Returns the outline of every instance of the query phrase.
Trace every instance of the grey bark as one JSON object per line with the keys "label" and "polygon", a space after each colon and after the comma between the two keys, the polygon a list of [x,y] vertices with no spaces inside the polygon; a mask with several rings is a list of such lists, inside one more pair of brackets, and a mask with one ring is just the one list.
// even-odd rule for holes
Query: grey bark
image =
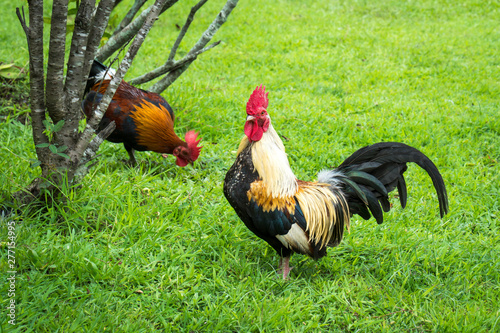
{"label": "grey bark", "polygon": [[[16,12],[27,38],[30,62],[30,95],[31,107],[32,129],[35,142],[35,149],[38,157],[42,162],[44,157],[47,153],[48,149],[39,147],[39,144],[48,143],[48,139],[44,133],[43,121],[45,117],[45,105],[43,59],[43,1],[39,0],[29,0],[30,7],[29,14],[29,28],[24,14],[24,10],[21,12],[17,7]],[[29,187],[14,196],[18,198],[22,195],[27,198],[37,198],[40,192],[39,181],[35,180]]]}
{"label": "grey bark", "polygon": [[[112,10],[116,4],[116,1],[101,1],[96,11],[96,13],[92,21],[91,29],[89,33],[86,49],[84,65],[84,73],[89,73],[91,67],[96,53],[105,30]],[[85,88],[86,82],[80,87],[80,94],[83,94],[83,89]]]}
{"label": "grey bark", "polygon": [[[48,139],[44,133],[43,121],[45,117],[44,66],[43,41],[43,1],[39,0],[30,0],[29,23],[29,27],[27,26],[24,14],[23,17],[17,9],[18,16],[27,35],[30,63],[30,92],[31,114],[34,140],[36,144],[47,143]],[[49,149],[35,146],[37,154],[39,157]]]}
{"label": "grey bark", "polygon": [[[78,137],[78,128],[80,104],[83,88],[80,88],[85,77],[85,73],[83,68],[84,64],[84,58],[88,35],[95,9],[95,0],[82,0],[75,18],[75,24],[71,42],[70,52],[67,65],[66,81],[64,87],[65,104],[64,107],[64,117],[65,123],[62,131],[56,134],[58,140],[62,144],[72,148]],[[68,161],[61,161],[60,163],[65,163]],[[49,110],[49,113],[53,111]]]}
{"label": "grey bark", "polygon": [[49,110],[49,113],[54,123],[64,119],[65,114],[64,110],[64,62],[66,39],[66,25],[68,9],[68,0],[54,0],[52,9],[52,13],[49,48],[46,84],[51,88],[46,90],[46,105]]}
{"label": "grey bark", "polygon": [[[65,90],[66,94],[71,95],[70,99],[75,99],[80,97],[79,90],[80,84],[84,75],[83,68],[88,37],[90,31],[95,10],[95,0],[82,0],[79,7],[75,20],[75,27],[73,33],[70,52],[67,66],[67,70],[65,86]],[[71,100],[67,110],[73,110],[70,106],[73,102]],[[104,4],[110,0],[103,0]]]}
{"label": "grey bark", "polygon": [[90,169],[95,163],[87,166],[87,163],[91,161],[98,156],[97,152],[100,146],[109,135],[115,130],[116,126],[114,121],[96,135],[89,144],[86,150],[85,150],[77,168],[75,172],[74,178],[74,182],[79,183],[83,179]]}

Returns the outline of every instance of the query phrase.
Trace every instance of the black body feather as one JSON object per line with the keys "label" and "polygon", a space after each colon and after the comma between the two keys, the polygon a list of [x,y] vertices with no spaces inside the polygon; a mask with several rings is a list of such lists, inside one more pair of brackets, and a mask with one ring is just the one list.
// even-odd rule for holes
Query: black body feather
{"label": "black body feather", "polygon": [[293,222],[288,219],[285,213],[278,211],[266,212],[253,201],[248,200],[247,193],[249,191],[251,183],[258,180],[259,176],[254,167],[251,155],[251,150],[248,146],[244,151],[241,152],[235,162],[226,174],[223,191],[226,198],[240,218],[253,233],[264,240],[276,250],[278,254],[284,257],[290,256],[292,251],[284,246],[275,236],[279,234],[286,234],[290,229]]}

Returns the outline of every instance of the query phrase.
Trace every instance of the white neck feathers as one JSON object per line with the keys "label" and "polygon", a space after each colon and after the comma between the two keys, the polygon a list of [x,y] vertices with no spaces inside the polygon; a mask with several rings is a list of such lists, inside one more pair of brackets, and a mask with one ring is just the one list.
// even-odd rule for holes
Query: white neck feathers
{"label": "white neck feathers", "polygon": [[116,73],[115,69],[109,68],[107,70],[103,70],[100,72],[95,76],[96,80],[96,82],[103,80],[112,80],[112,79]]}
{"label": "white neck feathers", "polygon": [[[283,143],[271,124],[268,129],[259,141],[253,142],[251,148],[253,164],[260,177],[265,184],[267,189],[268,195],[275,198],[290,197],[294,195],[298,189],[297,179],[290,167]],[[240,145],[240,149],[238,151],[238,155],[249,143],[248,138],[245,137]]]}

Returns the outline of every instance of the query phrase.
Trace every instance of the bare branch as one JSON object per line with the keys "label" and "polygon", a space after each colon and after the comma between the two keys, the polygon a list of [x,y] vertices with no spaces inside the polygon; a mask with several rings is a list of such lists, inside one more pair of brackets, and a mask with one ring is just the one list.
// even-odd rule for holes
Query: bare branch
{"label": "bare branch", "polygon": [[232,11],[236,6],[239,0],[228,0],[224,6],[221,11],[217,16],[212,23],[202,35],[202,36],[198,41],[193,47],[189,53],[193,53],[203,48],[210,41],[221,26],[226,22],[228,17]]}
{"label": "bare branch", "polygon": [[79,162],[79,163],[74,175],[76,182],[80,182],[80,181],[88,172],[88,171],[95,163],[87,167],[86,164],[97,156],[96,153],[100,146],[109,135],[114,131],[116,127],[116,123],[113,121],[108,124],[108,126],[101,131],[92,139]]}
{"label": "bare branch", "polygon": [[87,72],[89,71],[93,61],[100,42],[107,26],[112,9],[112,5],[113,1],[102,1],[100,2],[93,20],[92,23],[92,28],[89,34],[89,38],[88,40],[85,60],[88,65]]}
{"label": "bare branch", "polygon": [[167,63],[160,67],[159,67],[152,71],[133,79],[127,82],[133,85],[137,85],[145,83],[150,81],[166,73],[174,71],[195,60],[199,54],[203,53],[220,44],[221,41],[218,41],[192,54],[186,56],[180,60]]}
{"label": "bare branch", "polygon": [[[85,55],[84,65],[83,72],[85,78],[89,72],[91,67],[103,35],[108,23],[110,15],[115,5],[116,7],[116,2],[112,0],[100,1],[91,25],[91,29],[89,33]],[[80,87],[80,95],[83,95],[83,90],[86,84]]]}
{"label": "bare branch", "polygon": [[44,81],[44,69],[43,65],[44,61],[43,46],[43,0],[31,0],[29,3],[29,19],[30,27],[27,26],[23,10],[21,15],[18,7],[16,11],[22,26],[26,34],[29,52],[30,66],[30,92],[31,112],[33,136],[37,154],[40,157],[45,148],[39,148],[37,145],[48,142],[48,139],[43,132],[44,128],[42,121],[45,119],[45,104]]}
{"label": "bare branch", "polygon": [[91,160],[95,156],[95,152],[97,151],[99,147],[104,141],[116,128],[116,124],[113,120],[108,126],[98,133],[89,144],[89,145],[87,149],[84,153],[82,160],[81,159],[80,164],[83,164]]}
{"label": "bare branch", "polygon": [[184,25],[179,33],[178,37],[175,42],[172,48],[169,56],[167,60],[167,63],[173,61],[176,54],[177,50],[189,27],[193,20],[196,13],[208,0],[201,0],[201,1],[196,4],[196,5],[192,7],[187,19]]}
{"label": "bare branch", "polygon": [[151,8],[147,8],[133,21],[121,31],[115,35],[108,39],[105,45],[100,48],[99,49],[96,55],[96,59],[103,62],[107,59],[116,51],[123,45],[133,38],[137,32],[142,26],[146,18],[149,13]]}
{"label": "bare branch", "polygon": [[[152,6],[143,11],[139,16],[117,34],[112,36],[104,46],[100,48],[96,56],[97,60],[103,62],[135,36],[144,23],[151,10]],[[179,0],[167,0],[162,9],[162,12],[170,7]]]}
{"label": "bare branch", "polygon": [[[24,7],[21,7],[21,11],[17,6],[16,11],[16,13],[20,22],[25,33],[26,37],[28,37],[29,32],[29,28],[27,27],[25,14],[24,11]],[[29,38],[28,41],[29,43]]]}
{"label": "bare branch", "polygon": [[71,161],[77,162],[87,148],[91,138],[110,103],[115,92],[129,68],[133,60],[144,40],[158,16],[165,3],[167,0],[156,0],[155,4],[151,7],[148,15],[142,27],[137,34],[122,62],[113,78],[110,82],[105,94],[103,96],[100,103],[95,110],[92,118],[90,119],[75,148],[71,153]]}
{"label": "bare branch", "polygon": [[89,31],[90,31],[95,9],[95,0],[82,0],[75,18],[75,27],[73,33],[67,68],[67,75],[65,87],[65,90],[75,86],[75,80],[81,79],[82,68]]}
{"label": "bare branch", "polygon": [[120,23],[113,33],[113,35],[115,35],[119,32],[123,30],[126,26],[130,24],[137,13],[140,9],[146,2],[148,0],[135,0],[135,1],[131,8]]}
{"label": "bare branch", "polygon": [[86,164],[86,163],[94,158],[99,147],[104,141],[116,128],[116,124],[113,120],[108,126],[98,133],[89,144],[88,147],[84,153],[82,158],[80,161],[80,165]]}
{"label": "bare branch", "polygon": [[50,116],[55,123],[64,118],[64,62],[66,39],[66,27],[68,8],[68,0],[54,0],[52,10],[49,49],[46,85],[52,89],[46,89],[46,105]]}
{"label": "bare branch", "polygon": [[[228,0],[220,12],[212,23],[203,34],[196,44],[191,49],[186,56],[189,56],[203,49],[206,45],[213,37],[220,27],[226,22],[227,18],[236,6],[239,0]],[[150,90],[151,92],[160,93],[166,89],[170,85],[188,68],[192,61],[187,63],[179,69],[170,72],[158,82],[152,86]]]}

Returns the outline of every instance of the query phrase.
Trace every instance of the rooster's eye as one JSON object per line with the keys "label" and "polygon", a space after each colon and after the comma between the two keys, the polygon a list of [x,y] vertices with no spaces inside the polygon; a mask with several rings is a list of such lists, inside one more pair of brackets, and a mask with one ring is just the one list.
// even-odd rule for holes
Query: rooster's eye
{"label": "rooster's eye", "polygon": [[263,116],[265,115],[265,111],[262,111],[260,115]]}

